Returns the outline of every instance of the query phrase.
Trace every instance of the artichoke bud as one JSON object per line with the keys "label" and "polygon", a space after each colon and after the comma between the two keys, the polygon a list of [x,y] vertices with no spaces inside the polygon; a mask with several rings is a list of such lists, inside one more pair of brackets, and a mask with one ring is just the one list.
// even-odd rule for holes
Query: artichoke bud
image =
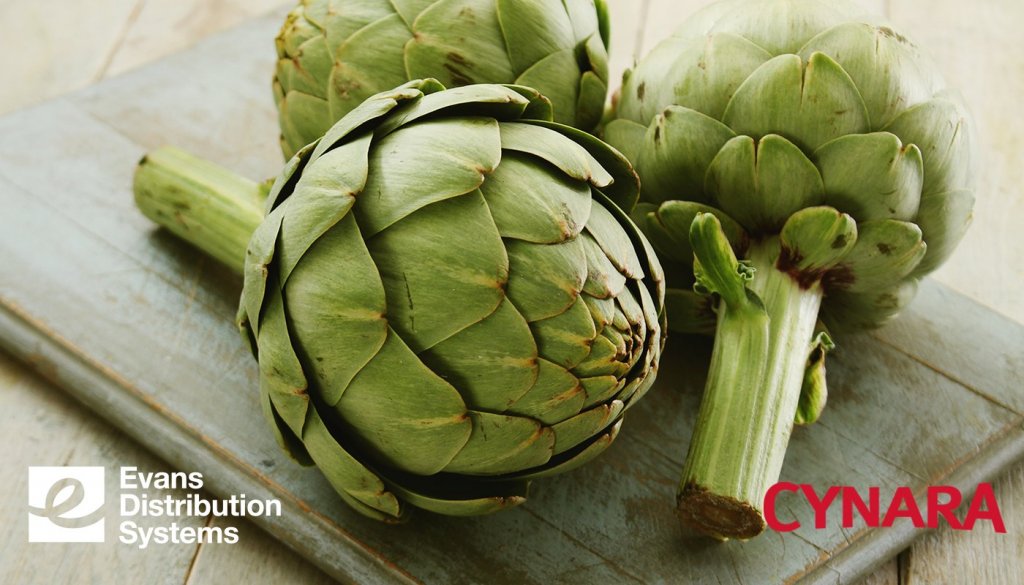
{"label": "artichoke bud", "polygon": [[283,446],[297,457],[314,461],[346,502],[362,513],[385,520],[404,519],[409,505],[459,515],[492,512],[524,501],[528,479],[572,469],[602,452],[617,434],[622,416],[652,385],[663,343],[663,279],[661,267],[641,233],[612,200],[631,208],[639,185],[628,163],[614,150],[582,132],[531,116],[551,112],[537,91],[519,86],[476,85],[447,90],[435,80],[414,81],[366,100],[293,158],[270,190],[266,217],[249,242],[239,322],[259,358],[263,407]]}
{"label": "artichoke bud", "polygon": [[[960,96],[948,88],[935,66],[913,43],[885,22],[865,14],[854,2],[805,0],[722,0],[701,11],[639,61],[624,81],[614,118],[604,126],[604,137],[633,161],[643,184],[642,200],[658,205],[681,200],[718,209],[737,223],[756,245],[780,235],[786,222],[801,210],[827,205],[861,223],[891,220],[917,225],[921,232],[921,245],[910,243],[897,259],[865,261],[866,246],[846,263],[831,252],[810,261],[816,271],[836,270],[825,285],[847,290],[856,271],[860,289],[843,293],[906,291],[901,279],[918,278],[934,270],[953,252],[970,223],[974,194],[974,147],[972,122]],[[651,240],[665,258],[676,258],[686,249],[677,243],[689,235],[689,227],[673,237],[659,209],[659,223],[647,222],[642,228],[662,231]],[[690,283],[673,272],[688,270],[687,262],[669,263],[669,282]],[[826,310],[835,295],[825,295]],[[843,308],[834,314],[853,315]]]}
{"label": "artichoke bud", "polygon": [[276,39],[278,65],[273,83],[282,134],[282,149],[287,157],[324,133],[335,122],[372,95],[416,78],[437,78],[450,87],[481,83],[519,84],[537,88],[554,103],[556,121],[591,130],[600,122],[608,86],[608,19],[605,4],[586,0],[558,3],[527,0],[433,0],[394,3],[381,0],[303,0],[287,17]]}
{"label": "artichoke bud", "polygon": [[824,329],[824,325],[819,322],[816,334],[812,341],[801,388],[800,396],[795,417],[795,424],[806,425],[817,421],[824,409],[827,399],[827,390],[825,360],[826,354],[835,347],[831,337]]}

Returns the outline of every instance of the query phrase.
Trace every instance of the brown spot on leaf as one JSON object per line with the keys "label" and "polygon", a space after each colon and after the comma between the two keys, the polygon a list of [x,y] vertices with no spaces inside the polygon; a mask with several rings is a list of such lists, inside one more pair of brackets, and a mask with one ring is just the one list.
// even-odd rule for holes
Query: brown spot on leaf
{"label": "brown spot on leaf", "polygon": [[636,93],[638,99],[642,100],[644,99],[646,87],[645,82],[641,82],[637,87]]}
{"label": "brown spot on leaf", "polygon": [[882,242],[879,242],[876,247],[880,253],[887,256],[891,254],[893,250],[892,246]]}

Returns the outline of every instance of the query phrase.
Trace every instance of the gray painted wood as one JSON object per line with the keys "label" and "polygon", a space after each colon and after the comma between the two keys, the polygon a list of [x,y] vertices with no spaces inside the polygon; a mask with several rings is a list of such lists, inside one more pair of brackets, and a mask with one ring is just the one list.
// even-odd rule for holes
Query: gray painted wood
{"label": "gray painted wood", "polygon": [[[131,206],[130,181],[134,163],[147,149],[172,141],[255,178],[272,174],[280,162],[268,96],[265,40],[278,24],[275,16],[215,37],[193,49],[123,77],[0,120],[0,208],[5,210],[0,246],[8,263],[0,277],[0,342],[175,467],[204,472],[210,492],[282,498],[285,514],[260,525],[338,579],[360,582],[509,583],[677,582],[750,584],[772,582],[847,583],[901,550],[920,532],[906,528],[801,530],[787,534],[769,533],[749,543],[712,544],[683,532],[672,513],[673,492],[701,387],[706,343],[675,339],[657,388],[627,419],[620,440],[596,463],[570,474],[536,483],[528,505],[493,517],[457,520],[423,514],[401,527],[381,526],[346,509],[315,470],[298,467],[278,452],[256,404],[255,366],[231,324],[240,283],[217,265],[149,225]],[[1024,433],[1017,395],[1024,358],[1024,328],[934,283],[924,284],[921,297],[901,322],[876,334],[845,338],[830,365],[831,402],[820,424],[796,432],[782,478],[803,483],[895,486],[953,482],[967,487],[993,475],[1024,454]],[[810,508],[787,501],[792,516],[807,521]],[[989,364],[998,355],[998,368],[968,367],[957,364]]]}

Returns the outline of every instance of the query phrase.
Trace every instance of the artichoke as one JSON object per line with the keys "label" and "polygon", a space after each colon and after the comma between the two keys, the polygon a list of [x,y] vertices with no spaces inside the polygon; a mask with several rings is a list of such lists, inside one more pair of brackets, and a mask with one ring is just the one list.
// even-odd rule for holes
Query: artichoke
{"label": "artichoke", "polygon": [[825,402],[823,351],[832,344],[818,317],[832,333],[879,326],[913,299],[917,281],[948,258],[968,227],[973,203],[972,152],[969,116],[959,96],[947,88],[935,67],[905,36],[846,1],[796,0],[724,0],[705,8],[654,49],[626,76],[614,120],[605,127],[605,138],[633,161],[643,183],[642,202],[633,216],[665,263],[669,289],[666,302],[673,331],[715,331],[712,366],[678,495],[682,520],[715,537],[749,538],[764,530],[761,504],[766,489],[777,480],[793,423],[814,420]]}
{"label": "artichoke", "polygon": [[389,0],[303,0],[288,16],[276,40],[278,60],[273,86],[280,117],[282,149],[287,157],[325,133],[338,120],[370,96],[413,79],[433,77],[450,87],[479,83],[513,83],[535,87],[553,103],[555,121],[591,131],[600,121],[607,91],[608,71],[608,21],[605,0],[427,0],[393,2]]}
{"label": "artichoke", "polygon": [[612,201],[631,208],[639,191],[635,174],[623,156],[588,134],[550,121],[551,105],[534,90],[520,86],[476,85],[447,90],[435,80],[415,81],[371,97],[289,161],[269,192],[264,219],[255,204],[260,187],[171,148],[152,153],[140,164],[135,181],[136,201],[145,214],[245,273],[238,321],[259,362],[261,403],[281,445],[298,460],[315,463],[346,502],[361,513],[386,521],[401,520],[412,506],[455,516],[493,512],[523,502],[530,479],[570,470],[602,452],[616,436],[625,410],[645,394],[654,381],[663,342],[663,280],[661,267],[638,229]]}

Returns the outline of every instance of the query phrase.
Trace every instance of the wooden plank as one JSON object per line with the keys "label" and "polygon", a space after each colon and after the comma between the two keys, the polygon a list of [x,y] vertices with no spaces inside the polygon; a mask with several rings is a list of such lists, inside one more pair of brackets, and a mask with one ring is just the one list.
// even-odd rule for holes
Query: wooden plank
{"label": "wooden plank", "polygon": [[995,534],[989,530],[966,531],[962,532],[945,531],[930,534],[916,542],[904,568],[902,585],[925,585],[938,582],[992,584],[1011,584],[1019,582],[1024,572],[1024,529],[1020,522],[1020,510],[1024,509],[1024,467],[1019,467],[995,485],[995,494],[1007,523],[1007,534]]}
{"label": "wooden plank", "polygon": [[279,585],[283,583],[293,583],[307,585],[332,585],[335,581],[301,557],[293,553],[272,537],[249,522],[232,519],[217,518],[212,521],[212,526],[237,528],[239,536],[238,544],[229,546],[219,545],[202,545],[192,564],[192,569],[184,585],[222,585],[226,583],[243,583],[247,585]]}
{"label": "wooden plank", "polygon": [[[0,206],[11,229],[0,238],[9,265],[0,278],[0,334],[6,347],[44,368],[88,404],[176,466],[205,472],[212,492],[282,498],[286,514],[260,524],[336,577],[357,580],[460,582],[625,582],[716,579],[724,583],[760,583],[765,579],[836,583],[862,573],[916,536],[913,530],[827,530],[768,535],[746,544],[713,545],[682,533],[671,511],[673,493],[702,379],[695,364],[706,360],[706,348],[675,343],[656,391],[628,417],[621,440],[599,461],[571,474],[538,483],[526,507],[489,518],[453,519],[421,514],[403,528],[386,527],[360,517],[343,506],[315,470],[300,468],[281,456],[264,426],[255,398],[255,367],[230,325],[239,282],[186,247],[155,232],[132,208],[129,188],[133,162],[156,140],[200,144],[203,153],[258,177],[277,164],[279,155],[266,138],[240,158],[230,130],[244,126],[273,128],[263,106],[246,109],[263,88],[258,51],[246,51],[271,25],[266,19],[207,42],[190,52],[86,92],[0,120]],[[1011,388],[1013,371],[1000,371],[983,380],[977,372],[957,371],[955,380],[925,365],[921,356],[880,345],[873,337],[844,339],[831,369],[835,395],[823,423],[797,433],[783,477],[822,486],[838,483],[917,487],[962,470],[968,478],[1003,467],[1024,449],[1019,414],[971,388]],[[937,305],[923,296],[922,315],[948,312],[948,330],[962,331],[968,318],[984,331],[1014,337],[1020,328],[954,294]],[[982,361],[992,354],[984,336],[977,344],[943,349]],[[181,76],[188,66],[202,93],[181,85]],[[941,429],[929,421],[958,413],[957,423]],[[50,155],[46,161],[23,151],[27,142]],[[790,502],[793,516],[806,519],[808,510]]]}
{"label": "wooden plank", "polygon": [[[0,499],[0,516],[6,519],[6,530],[0,531],[1,575],[4,583],[104,583],[116,574],[119,582],[178,585],[184,582],[189,564],[196,551],[196,546],[154,546],[141,551],[138,547],[105,544],[28,543],[25,496],[28,491],[26,470],[30,466],[84,465],[106,467],[108,471],[105,483],[105,508],[108,519],[117,506],[118,489],[111,470],[126,462],[146,472],[169,470],[168,466],[90,413],[82,413],[79,404],[37,376],[31,374],[5,354],[0,352],[0,442],[9,447],[4,450],[3,465],[6,493],[19,496]],[[138,517],[134,519],[140,527],[151,528],[166,524],[163,518]],[[173,494],[170,490],[146,489],[141,492],[154,499]],[[116,537],[118,526],[107,520],[105,530],[108,544]],[[178,525],[196,528],[204,524],[203,518],[186,518]]]}

